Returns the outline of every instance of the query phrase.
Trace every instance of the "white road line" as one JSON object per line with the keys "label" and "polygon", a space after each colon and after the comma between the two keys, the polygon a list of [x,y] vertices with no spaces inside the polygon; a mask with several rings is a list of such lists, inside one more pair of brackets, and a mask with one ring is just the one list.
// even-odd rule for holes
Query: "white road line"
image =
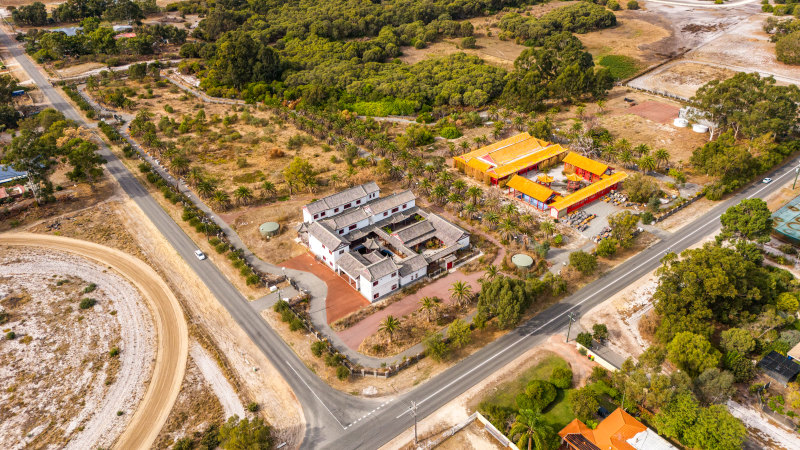
{"label": "white road line", "polygon": [[337,422],[343,429],[346,429],[335,415],[331,411],[323,401],[319,397],[315,392],[306,382],[288,361],[284,361],[292,370],[303,383],[307,388]]}
{"label": "white road line", "polygon": [[[638,266],[619,276],[613,281],[608,283],[597,291],[574,305],[562,313],[525,335],[473,368],[452,381],[424,399],[417,402],[417,406],[424,403],[488,363],[508,350],[539,331],[553,322],[564,317],[571,311],[594,297],[609,286],[616,283],[643,265],[648,263],[654,259],[660,257],[662,253],[666,254],[665,250],[649,258]],[[679,244],[692,236],[708,225],[720,219],[717,217],[696,228],[696,229],[673,244],[674,245]],[[747,197],[748,199],[758,194],[769,186],[765,185]],[[790,170],[772,181],[774,182],[781,179],[787,175],[791,174],[794,170]],[[398,419],[411,412],[407,410],[395,418]]]}

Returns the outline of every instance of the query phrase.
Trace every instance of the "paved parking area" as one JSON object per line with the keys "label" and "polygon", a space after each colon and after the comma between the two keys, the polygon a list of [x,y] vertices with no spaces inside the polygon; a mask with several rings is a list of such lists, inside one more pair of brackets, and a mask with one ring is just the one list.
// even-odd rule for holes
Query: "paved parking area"
{"label": "paved parking area", "polygon": [[329,268],[316,260],[310,253],[305,253],[282,263],[282,266],[289,268],[311,272],[327,284],[327,295],[325,304],[326,314],[326,319],[328,324],[335,322],[337,320],[370,304],[370,302],[365,298],[342,278],[340,277]]}

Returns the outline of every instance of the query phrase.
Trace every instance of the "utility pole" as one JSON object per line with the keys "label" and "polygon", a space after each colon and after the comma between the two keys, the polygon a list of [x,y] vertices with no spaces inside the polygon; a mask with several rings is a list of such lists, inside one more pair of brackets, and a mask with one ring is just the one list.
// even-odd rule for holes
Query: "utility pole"
{"label": "utility pole", "polygon": [[411,401],[411,405],[409,409],[409,411],[414,418],[414,442],[416,446],[418,444],[417,423],[417,403],[413,401]]}
{"label": "utility pole", "polygon": [[799,173],[800,175],[800,166],[795,168],[795,174],[796,172],[795,178],[794,180],[792,189],[794,189],[797,181],[798,175]]}
{"label": "utility pole", "polygon": [[567,335],[566,340],[565,342],[569,342],[570,335],[571,329],[571,324],[576,321],[577,317],[575,313],[574,312],[570,312],[567,317],[568,317],[568,331]]}

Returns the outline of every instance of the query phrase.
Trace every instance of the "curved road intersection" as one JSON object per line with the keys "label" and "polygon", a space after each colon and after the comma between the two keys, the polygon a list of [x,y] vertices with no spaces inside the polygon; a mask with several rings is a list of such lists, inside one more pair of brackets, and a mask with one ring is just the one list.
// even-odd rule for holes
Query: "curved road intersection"
{"label": "curved road intersection", "polygon": [[[486,377],[565,327],[567,313],[584,313],[658,266],[661,258],[669,251],[682,251],[718,229],[720,214],[743,198],[763,197],[777,189],[793,176],[799,158],[793,158],[770,175],[774,181],[770,184],[753,184],[710,210],[678,232],[651,246],[577,292],[412,391],[389,400],[359,398],[337,391],[323,382],[305,366],[286,343],[255,313],[246,300],[209,260],[199,261],[192,255],[196,247],[192,241],[106,147],[102,144],[101,153],[108,161],[107,168],[200,278],[262,351],[291,386],[302,405],[307,424],[303,448],[373,449],[379,447],[410,427],[414,420],[408,413],[410,401],[417,401],[419,418],[425,417]],[[84,120],[50,83],[9,36],[0,32],[0,43],[6,46],[54,106],[69,118],[85,124]]]}

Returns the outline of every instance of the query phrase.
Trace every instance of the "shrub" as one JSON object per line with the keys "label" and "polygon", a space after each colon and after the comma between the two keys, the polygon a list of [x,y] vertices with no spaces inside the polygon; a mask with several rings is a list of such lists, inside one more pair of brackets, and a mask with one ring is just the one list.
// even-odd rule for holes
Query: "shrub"
{"label": "shrub", "polygon": [[604,342],[608,337],[608,330],[606,324],[594,324],[592,328],[593,334],[593,339],[599,342]]}
{"label": "shrub", "polygon": [[533,380],[527,386],[524,393],[518,394],[515,400],[519,409],[530,409],[542,411],[554,401],[557,395],[556,387],[551,382],[540,380]]}
{"label": "shrub", "polygon": [[646,211],[640,215],[641,220],[643,224],[648,225],[652,223],[654,219],[654,217],[652,213],[648,211]]}
{"label": "shrub", "polygon": [[260,407],[258,403],[254,402],[250,402],[247,406],[247,410],[254,413],[259,411]]}
{"label": "shrub", "polygon": [[592,337],[591,333],[586,332],[582,332],[577,335],[576,341],[580,344],[588,349],[592,349]]}
{"label": "shrub", "polygon": [[7,340],[12,340],[16,338],[16,335],[14,331],[10,331],[6,333],[5,336]]}
{"label": "shrub", "polygon": [[214,246],[216,252],[220,254],[224,253],[229,249],[228,244],[224,242],[220,242],[220,243]]}
{"label": "shrub", "polygon": [[246,276],[246,284],[252,286],[261,283],[261,279],[260,276],[254,273],[252,273]]}
{"label": "shrub", "polygon": [[557,234],[553,239],[553,243],[555,246],[559,246],[562,245],[563,241],[563,237],[561,234]]}
{"label": "shrub", "polygon": [[117,357],[118,356],[120,352],[119,348],[115,346],[116,347],[112,347],[109,352],[109,356],[113,357]]}
{"label": "shrub", "polygon": [[93,298],[84,298],[80,301],[79,305],[80,309],[87,309],[91,308],[96,304],[96,300]]}
{"label": "shrub", "polygon": [[5,309],[0,308],[0,324],[2,324],[8,321],[9,315],[5,310]]}
{"label": "shrub", "polygon": [[607,5],[606,5],[609,9],[613,11],[617,11],[620,10],[620,6],[618,2],[615,0],[608,0]]}
{"label": "shrub", "polygon": [[601,240],[597,246],[596,251],[597,256],[603,257],[607,258],[612,256],[616,253],[617,249],[617,241],[612,238],[608,238]]}
{"label": "shrub", "polygon": [[461,137],[462,133],[454,126],[446,126],[441,128],[439,133],[442,138],[449,139],[455,139]]}
{"label": "shrub", "polygon": [[431,123],[435,120],[434,119],[430,112],[424,112],[417,116],[416,121],[416,122],[426,124]]}
{"label": "shrub", "polygon": [[344,381],[348,379],[350,375],[350,370],[345,366],[340,364],[337,368],[336,371],[337,378],[342,381]]}
{"label": "shrub", "polygon": [[476,42],[476,40],[474,36],[466,36],[468,37],[464,37],[461,41],[461,47],[465,49],[474,49],[477,47]]}
{"label": "shrub", "polygon": [[164,110],[169,113],[173,113],[174,111],[173,107],[172,106],[167,104],[167,105],[164,106]]}
{"label": "shrub", "polygon": [[331,367],[336,367],[336,366],[341,364],[342,357],[340,354],[336,353],[330,353],[326,355],[324,359],[326,366]]}
{"label": "shrub", "polygon": [[151,168],[149,164],[145,162],[143,162],[138,165],[138,168],[141,173],[146,174],[151,172]]}
{"label": "shrub", "polygon": [[304,327],[303,323],[299,318],[295,317],[289,323],[290,332],[291,331],[296,331],[300,330]]}
{"label": "shrub", "polygon": [[630,78],[638,72],[638,65],[636,60],[630,57],[622,55],[606,55],[599,59],[598,64],[609,69],[609,71],[612,77],[618,80]]}
{"label": "shrub", "polygon": [[322,341],[317,341],[311,344],[311,350],[312,354],[316,357],[321,357],[327,348],[327,345]]}
{"label": "shrub", "polygon": [[570,368],[564,367],[558,367],[553,370],[550,378],[550,382],[556,387],[560,389],[567,389],[572,386],[572,382],[573,374]]}
{"label": "shrub", "polygon": [[591,254],[581,251],[575,251],[570,254],[569,259],[570,265],[584,275],[591,275],[597,268],[597,258]]}
{"label": "shrub", "polygon": [[273,309],[274,311],[280,313],[284,311],[289,309],[289,305],[288,304],[285,300],[280,299],[274,304]]}
{"label": "shrub", "polygon": [[637,0],[629,0],[627,4],[627,9],[632,10],[638,10],[639,8],[639,4]]}
{"label": "shrub", "polygon": [[444,360],[449,356],[450,350],[441,333],[433,333],[424,340],[425,354],[435,361],[440,362]]}

